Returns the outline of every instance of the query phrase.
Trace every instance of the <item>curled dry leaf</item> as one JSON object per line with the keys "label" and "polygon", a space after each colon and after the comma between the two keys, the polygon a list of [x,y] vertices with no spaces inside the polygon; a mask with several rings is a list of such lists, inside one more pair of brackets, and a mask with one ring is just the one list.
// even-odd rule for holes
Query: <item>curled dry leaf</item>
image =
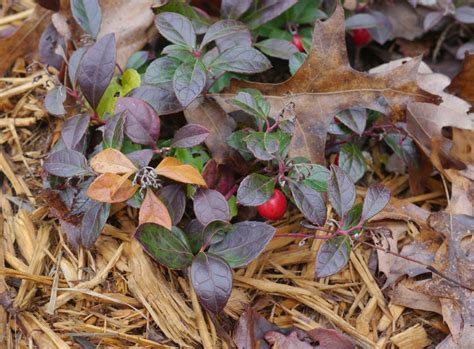
{"label": "curled dry leaf", "polygon": [[112,148],[108,148],[95,155],[90,161],[90,165],[94,171],[102,174],[105,173],[113,173],[118,174],[133,173],[138,170],[131,160],[125,155],[118,150]]}
{"label": "curled dry leaf", "polygon": [[474,54],[467,54],[464,59],[463,70],[454,78],[449,87],[448,90],[452,92],[457,92],[460,97],[464,99],[472,105],[470,106],[474,106],[474,84],[472,83],[474,80]]}
{"label": "curled dry leaf", "polygon": [[151,189],[148,189],[140,209],[139,214],[139,224],[150,223],[154,223],[162,226],[170,230],[171,230],[172,226],[172,221],[169,213],[167,208],[161,200],[155,195]]}
{"label": "curled dry leaf", "polygon": [[[419,59],[415,59],[390,71],[374,74],[356,71],[350,66],[345,46],[344,13],[342,6],[338,5],[332,17],[323,22],[317,21],[315,25],[312,47],[305,62],[292,78],[282,83],[274,84],[243,82],[234,82],[226,94],[212,95],[220,105],[229,112],[236,109],[226,103],[228,99],[241,88],[256,88],[264,94],[271,106],[270,114],[276,115],[291,102],[295,104],[296,126],[295,133],[290,146],[290,157],[302,156],[307,157],[313,162],[324,163],[324,150],[327,132],[334,115],[342,111],[355,106],[381,111],[387,113],[392,112],[392,120],[403,119],[407,104],[414,101],[436,103],[441,102],[439,97],[421,89],[416,82]],[[379,103],[381,96],[388,102],[386,106]]]}
{"label": "curled dry leaf", "polygon": [[171,157],[165,157],[160,163],[155,170],[157,174],[179,182],[191,184],[195,184],[201,186],[206,187],[206,183],[202,176],[196,168],[190,165],[184,164],[175,158]]}
{"label": "curled dry leaf", "polygon": [[121,176],[113,173],[104,173],[98,177],[92,182],[87,191],[87,196],[90,198],[100,202],[113,203],[124,202],[133,196],[139,187],[133,184],[128,178],[131,173],[127,173]]}

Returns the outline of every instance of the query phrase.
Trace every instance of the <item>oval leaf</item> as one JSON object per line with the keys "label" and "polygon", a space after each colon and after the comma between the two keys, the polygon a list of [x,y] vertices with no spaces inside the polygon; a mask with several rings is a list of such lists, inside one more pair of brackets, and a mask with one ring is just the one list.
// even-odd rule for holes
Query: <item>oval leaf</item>
{"label": "oval leaf", "polygon": [[256,258],[264,249],[275,233],[275,228],[265,223],[261,222],[246,221],[235,224],[230,232],[225,237],[223,241],[213,245],[209,248],[209,252],[219,256],[226,260],[232,268],[238,268],[246,265]]}
{"label": "oval leaf", "polygon": [[230,19],[222,20],[215,23],[208,28],[202,42],[200,46],[201,48],[213,41],[219,39],[223,38],[230,35],[234,35],[240,32],[249,32],[248,28],[241,22]]}
{"label": "oval leaf", "polygon": [[113,76],[116,62],[116,43],[114,34],[107,34],[98,41],[86,51],[80,63],[79,70],[79,85],[84,96],[94,109],[99,105],[100,100],[109,84]]}
{"label": "oval leaf", "polygon": [[275,186],[275,182],[273,178],[259,174],[254,173],[246,177],[241,183],[238,189],[237,194],[237,201],[241,204],[247,206],[257,206],[262,204],[266,202],[273,194]]}
{"label": "oval leaf", "polygon": [[155,23],[161,35],[162,35],[168,40],[173,43],[187,46],[188,47],[194,49],[196,45],[196,34],[191,21],[184,16],[177,13],[168,12],[164,12],[156,16]]}
{"label": "oval leaf", "polygon": [[184,214],[186,206],[186,195],[181,185],[174,184],[168,185],[160,189],[157,194],[160,199],[165,205],[171,217],[173,225],[177,225],[181,220]]}
{"label": "oval leaf", "polygon": [[54,153],[50,155],[43,165],[44,169],[49,173],[56,176],[62,177],[85,176],[92,174],[87,164],[87,161],[83,154],[73,150],[65,149]]}
{"label": "oval leaf", "polygon": [[321,194],[315,190],[306,185],[302,183],[298,183],[290,182],[290,188],[294,201],[299,209],[306,219],[312,223],[320,226],[324,225],[326,221],[327,211],[325,203],[323,198]]}
{"label": "oval leaf", "polygon": [[133,142],[146,145],[155,144],[159,137],[160,131],[160,120],[154,109],[146,102],[140,99],[132,97],[122,97],[117,100],[115,108],[115,113],[125,113],[125,121],[124,130],[126,134]]}
{"label": "oval leaf", "polygon": [[188,124],[176,131],[171,147],[176,148],[188,148],[193,147],[202,143],[207,137],[210,133],[208,129],[203,126],[196,124]]}
{"label": "oval leaf", "polygon": [[222,241],[226,233],[232,229],[232,225],[228,222],[220,221],[214,221],[210,223],[206,226],[204,226],[196,219],[186,226],[186,231],[191,248],[193,253],[197,253],[203,247]]}
{"label": "oval leaf", "polygon": [[184,63],[176,69],[173,79],[173,85],[176,96],[180,102],[184,107],[188,106],[203,90],[206,84],[206,69],[200,60],[197,60],[193,63]]}
{"label": "oval leaf", "polygon": [[194,211],[198,220],[204,225],[206,225],[213,221],[217,220],[226,221],[230,220],[229,209],[227,201],[223,195],[219,192],[215,190],[209,189],[199,189],[194,197]]}
{"label": "oval leaf", "polygon": [[84,214],[80,230],[80,236],[83,246],[88,249],[92,248],[92,247],[99,236],[106,223],[107,219],[108,219],[111,205],[100,202],[92,201],[88,206]]}
{"label": "oval leaf", "polygon": [[77,75],[80,63],[87,49],[86,47],[81,47],[74,51],[70,57],[69,56],[68,73],[71,82],[73,86],[76,86],[76,82],[78,77],[78,75]]}
{"label": "oval leaf", "polygon": [[388,188],[381,184],[376,184],[369,187],[363,205],[361,220],[367,220],[373,217],[377,214],[383,210],[390,200],[391,194]]}
{"label": "oval leaf", "polygon": [[80,25],[83,30],[89,34],[94,38],[96,38],[100,30],[101,22],[101,9],[98,0],[71,0],[71,11],[76,22]]}
{"label": "oval leaf", "polygon": [[193,287],[200,302],[207,310],[215,314],[221,312],[224,308],[230,296],[232,290],[233,278],[231,269],[227,263],[220,257],[202,252],[193,258],[191,269],[191,279]]}
{"label": "oval leaf", "polygon": [[325,241],[318,251],[316,270],[316,277],[326,277],[335,274],[345,267],[349,259],[351,248],[349,237],[345,236],[341,236]]}
{"label": "oval leaf", "polygon": [[182,183],[194,184],[205,187],[206,185],[205,181],[197,169],[191,165],[183,164],[175,158],[171,157],[165,157],[160,163],[155,170],[157,174]]}
{"label": "oval leaf", "polygon": [[75,150],[77,146],[81,141],[86,133],[88,129],[90,120],[90,115],[86,114],[80,114],[66,120],[62,128],[61,133],[61,137],[65,145],[68,149]]}
{"label": "oval leaf", "polygon": [[292,43],[286,40],[280,39],[268,39],[260,42],[255,45],[259,49],[266,54],[270,56],[282,59],[289,60],[291,56],[300,51]]}
{"label": "oval leaf", "polygon": [[148,254],[161,264],[172,269],[183,269],[187,267],[191,264],[193,256],[189,246],[186,242],[186,238],[182,232],[178,229],[169,230],[164,227],[154,223],[146,223],[139,226],[135,234],[135,237],[140,243]]}
{"label": "oval leaf", "polygon": [[93,170],[98,173],[113,173],[118,174],[133,173],[138,170],[133,163],[129,158],[118,150],[111,148],[107,148],[96,155],[90,160],[90,164]]}
{"label": "oval leaf", "polygon": [[172,83],[175,72],[177,68],[181,65],[181,61],[175,58],[166,56],[165,57],[161,57],[153,61],[148,67],[145,73],[144,78],[144,82],[148,84],[155,85],[165,84],[168,83]]}
{"label": "oval leaf", "polygon": [[66,112],[63,105],[65,101],[67,96],[65,87],[62,85],[54,88],[48,91],[45,98],[44,103],[46,109],[49,113],[53,115],[60,116],[64,115]]}
{"label": "oval leaf", "polygon": [[355,144],[351,143],[346,143],[341,149],[339,156],[339,165],[351,178],[355,183],[364,176],[366,169],[366,162],[364,156],[360,150]]}
{"label": "oval leaf", "polygon": [[240,46],[235,46],[225,51],[213,61],[210,67],[225,71],[250,74],[262,72],[271,68],[272,67],[270,61],[260,52],[252,47]]}
{"label": "oval leaf", "polygon": [[114,148],[120,150],[123,144],[124,136],[125,113],[119,113],[108,119],[104,127],[103,136],[103,142],[104,148]]}
{"label": "oval leaf", "polygon": [[170,86],[159,86],[143,85],[136,89],[131,92],[130,96],[140,99],[150,104],[156,112],[160,115],[164,115],[178,112],[182,110],[182,107],[175,94],[171,83]]}
{"label": "oval leaf", "polygon": [[139,224],[150,223],[154,223],[162,226],[168,229],[172,230],[172,221],[169,213],[166,207],[162,201],[155,195],[151,189],[148,189],[140,209],[139,214]]}
{"label": "oval leaf", "polygon": [[331,168],[331,175],[329,179],[328,192],[329,196],[329,200],[334,209],[338,215],[343,219],[353,206],[356,198],[356,193],[355,186],[351,178],[340,168],[338,166],[332,165]]}
{"label": "oval leaf", "polygon": [[123,202],[129,199],[134,195],[138,188],[138,186],[132,184],[132,183],[128,178],[129,174],[125,174],[122,176],[112,173],[104,173],[94,180],[89,187],[86,193],[88,197],[97,201],[109,203],[114,203]]}

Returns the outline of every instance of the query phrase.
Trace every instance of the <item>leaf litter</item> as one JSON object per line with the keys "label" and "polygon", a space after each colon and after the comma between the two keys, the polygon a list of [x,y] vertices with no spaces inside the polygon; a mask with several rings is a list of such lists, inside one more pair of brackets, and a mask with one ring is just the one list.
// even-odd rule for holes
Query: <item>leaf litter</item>
{"label": "leaf litter", "polygon": [[[357,245],[349,258],[349,267],[327,278],[314,279],[314,257],[323,244],[319,239],[300,245],[300,239],[291,237],[271,240],[260,257],[249,265],[236,271],[233,290],[221,295],[230,299],[223,314],[236,321],[234,340],[243,347],[266,346],[306,348],[341,348],[382,346],[390,342],[399,347],[427,347],[431,341],[426,331],[436,329],[448,335],[437,348],[468,348],[474,345],[472,334],[473,320],[472,219],[472,157],[468,149],[472,144],[472,115],[468,115],[464,103],[438,106],[440,92],[423,87],[420,70],[417,59],[409,61],[394,70],[376,75],[355,72],[348,65],[342,45],[344,41],[339,8],[331,20],[317,24],[321,41],[313,43],[313,48],[300,73],[287,82],[275,86],[241,82],[233,84],[230,91],[236,91],[237,87],[257,87],[269,97],[272,111],[282,111],[289,99],[296,107],[298,142],[312,145],[314,150],[292,144],[293,155],[310,154],[313,159],[320,160],[331,116],[349,106],[385,109],[378,97],[383,96],[390,107],[394,120],[403,120],[408,106],[409,132],[437,169],[452,185],[451,197],[446,201],[442,196],[408,196],[392,199],[389,206],[370,223],[385,226],[388,220],[395,220],[398,227],[390,229],[393,236],[382,236],[404,256],[432,266],[434,270],[395,256],[388,261],[386,287],[393,286],[387,294],[369,267],[373,250],[362,243]],[[191,288],[180,275],[169,272],[152,262],[131,236],[139,219],[149,221],[149,213],[126,212],[120,205],[89,207],[84,215],[97,215],[103,210],[111,210],[115,216],[114,225],[103,222],[103,231],[92,251],[71,251],[58,231],[67,229],[48,217],[48,206],[55,206],[58,217],[74,223],[74,212],[57,193],[47,192],[44,203],[35,194],[39,192],[40,160],[51,141],[45,131],[38,139],[43,149],[31,143],[28,127],[47,117],[38,100],[45,90],[38,88],[29,97],[25,92],[33,87],[31,81],[23,80],[28,89],[8,93],[11,100],[20,103],[14,121],[2,123],[2,144],[8,145],[0,154],[0,169],[5,178],[0,196],[4,244],[0,249],[0,292],[7,306],[0,307],[0,339],[13,343],[13,335],[20,325],[25,338],[30,338],[40,347],[73,347],[75,338],[80,343],[97,338],[112,347],[125,343],[160,348],[201,343],[211,347],[222,346],[217,334],[220,328],[193,301]],[[103,187],[108,190],[102,197],[111,202],[119,195],[130,196],[135,190],[126,170],[136,171],[136,165],[119,155],[100,162],[105,176],[122,176],[120,188]],[[408,175],[383,177],[383,184],[395,194],[407,189]],[[217,150],[216,130],[204,123],[207,144],[224,162],[231,150]],[[284,234],[294,230],[301,218],[296,216],[276,224],[277,234]],[[230,111],[229,94],[215,96],[217,103],[211,109]],[[412,204],[421,204],[428,208],[434,203],[449,207],[446,213],[431,213]],[[203,268],[215,268],[220,258],[199,256]],[[4,62],[3,72],[32,45],[25,42],[20,47],[27,47]],[[196,173],[184,171],[185,180],[204,186],[205,182]],[[468,88],[458,78],[451,88],[464,91],[459,95],[469,101]],[[327,84],[328,79],[340,80],[348,76],[356,87]],[[146,207],[162,207],[162,200],[148,194]],[[171,167],[185,166],[170,160],[160,167],[164,176]],[[313,75],[315,67],[322,67],[318,80],[307,82],[306,76]],[[388,254],[378,249],[378,267],[386,263]],[[452,139],[444,138],[441,127],[454,128]],[[320,112],[316,121],[307,108],[317,104]],[[169,226],[175,212],[163,212],[163,218]],[[431,195],[444,184],[433,178]],[[70,171],[90,171],[78,160],[79,167]],[[253,303],[265,317],[243,304]],[[366,188],[358,187],[358,195],[368,196]],[[337,45],[327,46],[330,38],[337,38]],[[201,117],[191,118],[192,122],[201,125]],[[153,330],[161,333],[157,341],[152,335]],[[51,319],[49,309],[56,310],[55,319]],[[335,103],[331,94],[342,95]],[[59,134],[56,129],[51,137],[58,140]],[[370,91],[356,92],[362,85]],[[35,113],[33,120],[27,117],[32,109]],[[16,322],[8,320],[18,311]],[[119,51],[127,46],[119,41]],[[15,88],[6,86],[1,93]],[[105,17],[111,9],[103,8]],[[418,313],[411,309],[421,309],[426,312]],[[199,104],[204,114],[208,109]],[[131,35],[143,39],[144,34]],[[333,57],[332,63],[323,57]],[[416,276],[428,276],[420,281]],[[464,75],[469,73],[466,63]]]}

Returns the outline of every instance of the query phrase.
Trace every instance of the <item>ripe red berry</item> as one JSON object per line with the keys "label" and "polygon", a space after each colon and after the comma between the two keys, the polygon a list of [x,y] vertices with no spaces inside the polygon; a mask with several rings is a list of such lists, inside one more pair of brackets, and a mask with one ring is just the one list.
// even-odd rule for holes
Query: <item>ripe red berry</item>
{"label": "ripe red berry", "polygon": [[294,34],[292,40],[293,45],[301,52],[304,52],[305,50],[302,41],[302,37],[298,34]]}
{"label": "ripe red berry", "polygon": [[268,201],[261,205],[257,207],[258,212],[263,218],[271,220],[279,220],[283,216],[286,211],[287,201],[283,193],[279,189],[275,189],[273,194]]}
{"label": "ripe red berry", "polygon": [[364,28],[359,28],[361,29],[355,29],[352,31],[354,44],[357,46],[364,46],[368,44],[371,40],[371,36],[368,30]]}

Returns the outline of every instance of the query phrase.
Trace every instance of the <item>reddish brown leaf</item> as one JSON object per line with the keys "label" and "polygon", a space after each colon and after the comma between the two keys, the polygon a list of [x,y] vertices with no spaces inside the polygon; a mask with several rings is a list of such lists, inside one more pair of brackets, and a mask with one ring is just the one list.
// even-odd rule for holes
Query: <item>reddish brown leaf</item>
{"label": "reddish brown leaf", "polygon": [[117,174],[132,173],[136,172],[138,170],[129,158],[118,150],[112,148],[108,148],[95,155],[90,161],[90,165],[94,171],[102,174],[105,173],[113,173]]}
{"label": "reddish brown leaf", "polygon": [[[390,71],[376,74],[355,71],[349,64],[345,45],[344,10],[339,4],[332,17],[323,22],[317,20],[314,30],[312,47],[307,59],[293,77],[283,83],[277,84],[234,82],[229,92],[234,93],[241,88],[256,88],[265,94],[271,105],[270,115],[277,115],[291,102],[295,104],[296,126],[295,133],[290,148],[291,157],[304,156],[315,162],[324,163],[324,150],[327,132],[330,122],[337,113],[354,106],[378,110],[391,114],[393,120],[404,119],[404,112],[408,103],[416,101],[423,102],[440,103],[440,97],[422,90],[417,84],[416,77],[420,59],[414,59]],[[228,111],[234,110],[226,102],[230,94],[215,95],[216,100]],[[381,96],[389,104],[383,107],[379,102]]]}
{"label": "reddish brown leaf", "polygon": [[150,223],[155,223],[164,227],[171,230],[172,226],[172,221],[169,213],[166,207],[160,199],[155,195],[151,189],[148,189],[146,193],[145,197],[139,212],[139,224]]}
{"label": "reddish brown leaf", "polygon": [[0,39],[0,57],[3,57],[0,61],[0,76],[3,76],[7,70],[13,63],[16,58],[20,57],[24,57],[31,59],[37,52],[38,43],[41,35],[46,27],[50,22],[50,18],[52,13],[44,8],[37,6],[33,13],[12,35],[6,38]]}
{"label": "reddish brown leaf", "polygon": [[133,196],[139,187],[133,184],[128,178],[130,174],[127,173],[121,176],[113,173],[104,173],[98,177],[92,182],[87,191],[87,196],[97,201],[109,203],[113,203],[124,202]]}
{"label": "reddish brown leaf", "polygon": [[311,338],[319,343],[318,349],[355,349],[355,343],[348,337],[337,330],[321,328],[317,328],[312,330],[307,332],[307,333]]}
{"label": "reddish brown leaf", "polygon": [[160,163],[155,170],[158,175],[166,177],[179,182],[191,184],[195,184],[201,186],[206,187],[206,183],[205,181],[197,169],[191,165],[183,164],[175,158],[171,157],[165,157]]}
{"label": "reddish brown leaf", "polygon": [[474,83],[473,85],[474,77],[474,54],[468,54],[465,58],[463,68],[461,72],[454,78],[448,89],[450,92],[457,93],[461,97],[471,104],[471,106],[474,106]]}
{"label": "reddish brown leaf", "polygon": [[272,331],[265,334],[265,338],[268,342],[272,344],[274,349],[314,349],[314,347],[308,343],[301,341],[298,337],[297,332],[292,332],[290,335],[286,336],[284,334],[274,331]]}

